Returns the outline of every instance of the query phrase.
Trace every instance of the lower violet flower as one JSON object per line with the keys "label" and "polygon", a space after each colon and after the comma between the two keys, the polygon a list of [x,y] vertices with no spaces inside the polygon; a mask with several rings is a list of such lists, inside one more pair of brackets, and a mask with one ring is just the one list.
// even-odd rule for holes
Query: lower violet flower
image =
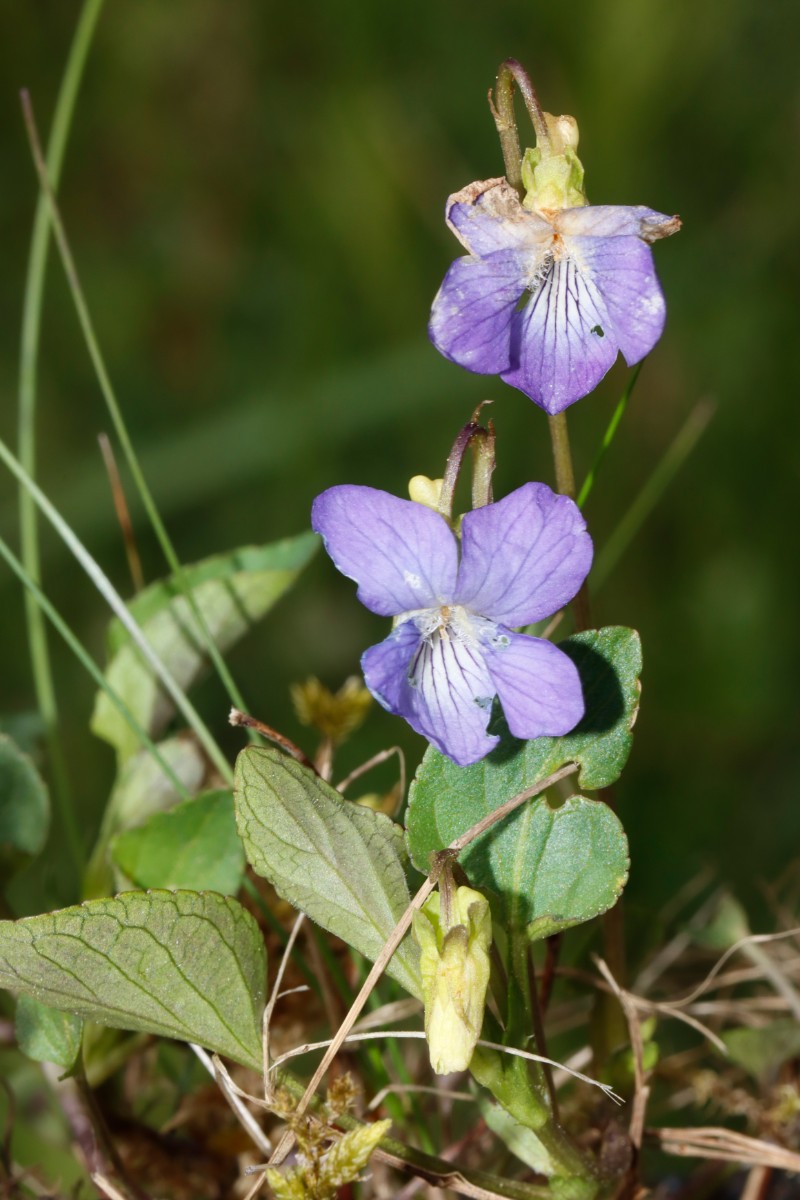
{"label": "lower violet flower", "polygon": [[494,696],[499,698],[511,734],[523,739],[563,735],[572,730],[585,713],[581,685],[574,662],[549,641],[514,632],[514,628],[547,618],[571,600],[587,575],[592,560],[592,543],[576,503],[543,484],[528,483],[498,502],[465,513],[461,527],[461,547],[446,520],[431,508],[365,486],[339,485],[321,494],[313,504],[312,523],[338,569],[359,584],[357,596],[370,611],[395,618],[395,628],[385,640],[367,650],[361,660],[366,685],[384,708],[400,716],[459,766],[476,762],[490,752],[500,739],[486,732]]}

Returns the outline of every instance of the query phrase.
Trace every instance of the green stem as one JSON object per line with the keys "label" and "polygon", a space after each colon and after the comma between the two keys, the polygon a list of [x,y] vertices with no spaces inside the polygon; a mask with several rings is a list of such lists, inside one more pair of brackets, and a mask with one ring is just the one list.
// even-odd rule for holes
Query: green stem
{"label": "green stem", "polygon": [[536,136],[537,143],[544,150],[551,144],[545,118],[534,87],[527,73],[516,59],[507,59],[500,66],[497,77],[493,113],[502,149],[508,182],[522,195],[522,157],[514,107],[514,85],[518,86],[525,102]]}
{"label": "green stem", "polygon": [[182,715],[226,783],[231,787],[233,780],[232,769],[201,717],[168,669],[159,658],[113,585],[76,535],[0,438],[0,459],[17,479],[28,489],[38,508],[42,512],[112,609]]}
{"label": "green stem", "polygon": [[[37,203],[27,267],[22,319],[18,397],[18,452],[20,461],[31,477],[36,475],[36,422],[37,368],[43,296],[49,245],[49,209],[44,196],[40,194]],[[43,613],[32,594],[25,593],[25,608],[27,632],[35,692],[47,735],[55,799],[65,831],[69,848],[79,874],[83,871],[85,853],[71,801],[68,776],[58,726],[58,710],[51,668]],[[57,188],[78,90],[103,0],[85,0],[72,42],[56,104],[46,158],[48,175]],[[21,558],[28,576],[37,583],[41,577],[36,508],[24,486],[19,487],[19,513]]]}
{"label": "green stem", "polygon": [[595,583],[598,588],[604,583],[624,553],[699,440],[714,412],[714,405],[707,401],[700,401],[691,412],[684,425],[610,537],[597,558],[594,574]]}
{"label": "green stem", "polygon": [[[42,153],[28,93],[22,93],[23,113],[32,153],[70,290],[92,364],[113,425],[138,492],[165,558],[180,590],[187,601],[206,645],[206,649],[232,704],[241,711],[247,711],[247,706],[216,644],[187,580],[184,570],[165,527],[142,471],[109,376],[55,197],[46,163]],[[252,741],[258,741],[257,733],[249,728],[246,733]]]}
{"label": "green stem", "polygon": [[183,799],[190,799],[189,792],[121,697],[110,685],[97,665],[72,631],[27,571],[22,561],[15,556],[4,540],[0,537],[0,555],[15,573],[40,611],[51,623],[88,673],[134,732],[176,790]]}
{"label": "green stem", "polygon": [[584,481],[577,498],[578,507],[583,508],[593,487],[598,470],[616,434],[619,425],[629,402],[644,363],[640,362],[631,373],[627,384],[613,414],[602,440],[594,461]]}

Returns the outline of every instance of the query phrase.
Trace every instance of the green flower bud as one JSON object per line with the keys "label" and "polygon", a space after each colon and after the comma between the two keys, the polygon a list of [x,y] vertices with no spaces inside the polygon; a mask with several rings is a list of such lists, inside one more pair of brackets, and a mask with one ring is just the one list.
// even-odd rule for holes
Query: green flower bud
{"label": "green flower bud", "polygon": [[478,892],[466,886],[451,888],[451,898],[449,918],[445,915],[441,892],[434,892],[413,918],[413,930],[421,949],[420,963],[425,1011],[425,1028],[432,1068],[438,1074],[466,1070],[481,1032],[486,995],[490,974],[489,949],[492,937],[491,916],[488,901]]}
{"label": "green flower bud", "polygon": [[549,142],[525,151],[522,166],[523,185],[527,191],[522,205],[527,209],[535,211],[557,211],[567,208],[584,206],[588,203],[584,190],[584,171],[576,152],[579,138],[577,122],[571,117],[566,115],[555,117],[551,114],[544,113],[549,135]]}

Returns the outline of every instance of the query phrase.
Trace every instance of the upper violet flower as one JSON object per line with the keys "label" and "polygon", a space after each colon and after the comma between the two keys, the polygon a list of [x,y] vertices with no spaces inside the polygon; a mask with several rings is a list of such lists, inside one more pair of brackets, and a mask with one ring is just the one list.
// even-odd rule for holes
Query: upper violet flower
{"label": "upper violet flower", "polygon": [[621,352],[630,366],[638,362],[654,347],[664,327],[665,307],[649,244],[680,229],[680,220],[641,206],[589,206],[583,191],[583,171],[575,152],[578,128],[572,118],[544,115],[550,137],[534,150],[527,150],[523,163],[524,201],[504,178],[476,182],[448,197],[446,222],[469,253],[452,264],[435,299],[429,329],[431,340],[444,356],[476,373],[497,374],[553,415],[592,391]]}
{"label": "upper violet flower", "polygon": [[461,523],[461,547],[446,520],[431,508],[368,487],[347,485],[330,488],[314,501],[311,520],[339,571],[358,582],[358,597],[370,611],[395,618],[395,628],[385,640],[367,650],[361,660],[366,685],[384,708],[400,716],[459,766],[476,762],[490,752],[500,739],[486,732],[494,697],[498,695],[511,734],[523,739],[568,734],[583,716],[584,706],[579,673],[569,657],[548,641],[514,632],[514,628],[547,618],[571,600],[587,575],[592,560],[592,543],[575,502],[542,484],[528,483],[498,502],[466,512]]}

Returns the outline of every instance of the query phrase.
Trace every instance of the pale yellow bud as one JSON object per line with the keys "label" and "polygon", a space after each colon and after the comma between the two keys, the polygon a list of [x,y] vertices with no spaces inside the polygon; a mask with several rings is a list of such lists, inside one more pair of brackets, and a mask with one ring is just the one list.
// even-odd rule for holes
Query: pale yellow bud
{"label": "pale yellow bud", "polygon": [[423,475],[416,475],[409,481],[408,488],[410,499],[415,502],[438,511],[439,502],[443,485],[443,479],[432,479]]}
{"label": "pale yellow bud", "polygon": [[576,152],[579,140],[578,124],[570,115],[554,116],[546,112],[544,116],[549,136],[547,143],[542,138],[536,148],[526,150],[523,157],[522,170],[523,185],[527,191],[522,205],[527,209],[547,214],[588,204],[584,190],[584,171]]}
{"label": "pale yellow bud", "polygon": [[492,935],[489,903],[479,892],[464,886],[454,889],[449,923],[443,919],[441,894],[435,891],[413,918],[413,929],[421,949],[420,963],[425,1011],[425,1028],[432,1068],[438,1075],[467,1069],[480,1034],[490,973],[489,949]]}

